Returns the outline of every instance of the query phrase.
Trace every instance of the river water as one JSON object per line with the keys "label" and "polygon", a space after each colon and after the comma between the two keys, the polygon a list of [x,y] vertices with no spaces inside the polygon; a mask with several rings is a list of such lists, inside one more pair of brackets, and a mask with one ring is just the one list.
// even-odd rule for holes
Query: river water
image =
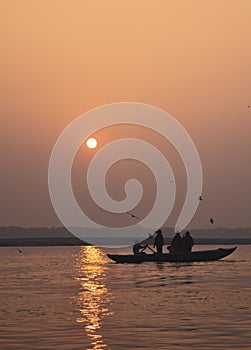
{"label": "river water", "polygon": [[[0,248],[0,348],[6,350],[39,350],[55,349],[59,350],[142,349],[164,349],[168,350],[185,349],[215,350],[220,349],[251,349],[251,246],[239,246],[231,256],[217,262],[184,264],[160,263],[126,264],[122,265],[111,262],[101,249],[93,247],[22,247],[20,252],[15,248]],[[208,249],[217,247],[201,246],[196,249]]]}

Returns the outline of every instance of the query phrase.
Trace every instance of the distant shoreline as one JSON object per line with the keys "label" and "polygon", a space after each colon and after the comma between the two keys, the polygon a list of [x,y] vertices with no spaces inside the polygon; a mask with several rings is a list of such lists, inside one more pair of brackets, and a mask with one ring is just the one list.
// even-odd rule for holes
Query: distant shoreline
{"label": "distant shoreline", "polygon": [[[73,235],[64,227],[35,227],[27,228],[11,226],[6,227],[0,227],[0,247],[46,246],[82,246],[91,245],[79,239]],[[251,244],[251,228],[213,228],[209,229],[195,229],[190,231],[194,239],[195,245],[246,245]],[[174,234],[174,229],[166,227],[161,229],[164,235],[165,244],[169,245]],[[91,237],[94,229],[82,228],[85,233],[86,240],[88,241],[88,236]],[[148,244],[153,244],[153,238],[146,238]],[[114,240],[115,245],[116,237],[112,238],[110,236],[109,241],[110,242]],[[101,238],[103,232],[101,229],[99,232]],[[153,230],[149,230],[150,233]]]}
{"label": "distant shoreline", "polygon": [[26,247],[24,246],[30,247],[35,246],[33,247],[40,246],[87,246],[88,244],[76,238],[67,238],[63,237],[63,238],[28,238],[6,239],[0,239],[0,247]]}
{"label": "distant shoreline", "polygon": [[[34,238],[10,239],[0,239],[0,247],[31,247],[54,246],[86,246],[91,245],[78,239],[73,237],[74,238],[38,238],[32,239]],[[195,245],[247,245],[251,244],[251,239],[227,239],[221,238],[217,239],[213,238],[196,238],[194,241]],[[169,245],[171,243],[171,239],[165,239],[165,245]]]}

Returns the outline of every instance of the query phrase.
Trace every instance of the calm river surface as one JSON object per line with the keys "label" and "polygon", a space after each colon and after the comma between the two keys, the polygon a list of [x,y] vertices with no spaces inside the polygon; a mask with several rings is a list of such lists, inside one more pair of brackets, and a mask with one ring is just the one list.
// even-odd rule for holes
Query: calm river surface
{"label": "calm river surface", "polygon": [[[138,265],[121,265],[110,262],[102,250],[94,247],[23,247],[20,254],[16,248],[0,248],[0,348],[5,350],[48,349],[60,350],[109,349],[113,350],[128,349],[198,349],[202,350],[211,349],[251,349],[251,246],[238,246],[237,250],[229,257],[217,262],[185,264],[157,263],[145,263]],[[196,249],[216,248],[217,247],[201,246]]]}

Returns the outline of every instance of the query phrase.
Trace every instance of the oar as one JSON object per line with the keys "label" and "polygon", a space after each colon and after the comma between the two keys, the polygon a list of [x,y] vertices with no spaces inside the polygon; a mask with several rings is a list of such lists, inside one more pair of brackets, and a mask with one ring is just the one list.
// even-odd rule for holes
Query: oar
{"label": "oar", "polygon": [[147,248],[153,252],[153,253],[157,253],[148,245],[147,245],[140,251],[142,252]]}
{"label": "oar", "polygon": [[146,248],[147,248],[153,252],[154,253],[156,253],[151,247],[147,245]]}
{"label": "oar", "polygon": [[141,251],[141,253],[145,251],[144,250],[148,247],[146,245]]}

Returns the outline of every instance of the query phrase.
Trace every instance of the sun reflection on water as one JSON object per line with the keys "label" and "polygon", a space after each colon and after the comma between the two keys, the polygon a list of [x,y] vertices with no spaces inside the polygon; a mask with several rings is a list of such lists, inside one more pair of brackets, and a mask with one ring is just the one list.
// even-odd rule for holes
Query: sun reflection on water
{"label": "sun reflection on water", "polygon": [[108,345],[104,343],[103,338],[101,334],[101,330],[104,318],[112,314],[109,310],[109,306],[111,302],[111,291],[105,286],[107,269],[108,269],[105,265],[105,260],[104,253],[97,247],[88,246],[86,247],[82,247],[80,253],[77,258],[77,267],[79,275],[77,279],[81,282],[81,290],[77,297],[77,301],[81,315],[81,317],[76,320],[79,323],[83,323],[87,335],[93,347],[87,348],[87,350],[92,350],[109,349]]}

